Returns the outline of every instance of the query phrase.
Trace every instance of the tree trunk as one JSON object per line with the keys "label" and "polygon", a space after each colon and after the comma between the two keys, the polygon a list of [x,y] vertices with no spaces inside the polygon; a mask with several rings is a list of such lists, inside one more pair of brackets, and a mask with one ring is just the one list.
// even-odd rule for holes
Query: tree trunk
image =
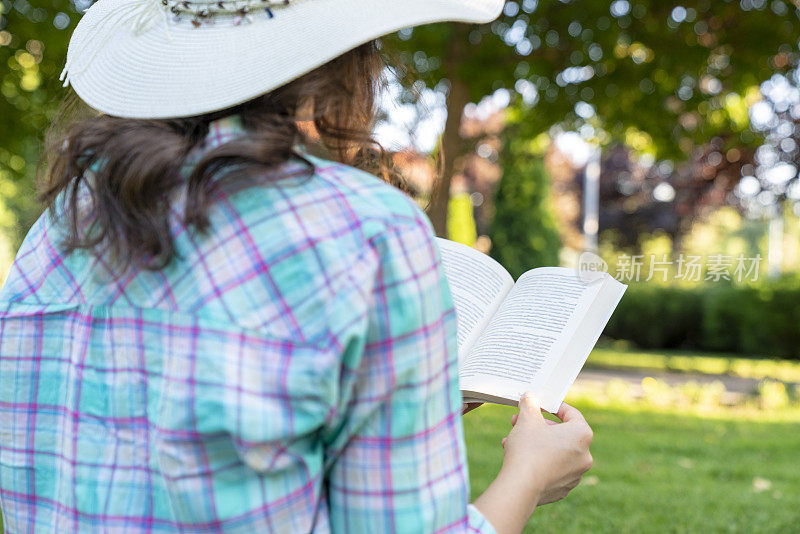
{"label": "tree trunk", "polygon": [[463,142],[459,132],[464,109],[469,102],[469,92],[466,84],[458,72],[464,58],[465,50],[469,25],[460,23],[451,23],[451,33],[450,40],[443,59],[446,75],[450,83],[449,93],[447,99],[447,118],[441,141],[439,157],[444,159],[440,174],[433,188],[431,200],[427,210],[429,217],[438,236],[447,237],[447,216],[451,179],[456,170],[456,163],[463,149]]}

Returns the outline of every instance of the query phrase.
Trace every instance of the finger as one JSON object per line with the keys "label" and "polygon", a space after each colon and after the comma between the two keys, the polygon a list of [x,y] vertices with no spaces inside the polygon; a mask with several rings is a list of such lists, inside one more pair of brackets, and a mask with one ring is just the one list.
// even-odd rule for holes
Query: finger
{"label": "finger", "polygon": [[518,414],[516,413],[512,415],[511,419],[511,423],[512,427],[515,426],[518,420]]}
{"label": "finger", "polygon": [[526,391],[520,398],[519,403],[520,415],[526,418],[530,418],[532,420],[544,420],[541,411],[541,402],[532,392]]}
{"label": "finger", "polygon": [[505,437],[501,439],[501,445],[504,449],[507,441],[507,437],[506,439]]}
{"label": "finger", "polygon": [[563,401],[556,415],[563,422],[577,421],[585,423],[586,421],[581,412]]}
{"label": "finger", "polygon": [[549,425],[558,425],[559,423],[550,419],[545,418],[545,423]]}

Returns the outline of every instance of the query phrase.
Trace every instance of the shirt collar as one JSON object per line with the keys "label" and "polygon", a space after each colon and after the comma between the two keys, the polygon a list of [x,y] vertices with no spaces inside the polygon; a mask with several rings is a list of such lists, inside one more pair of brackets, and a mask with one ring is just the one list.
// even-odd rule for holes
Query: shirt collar
{"label": "shirt collar", "polygon": [[[237,138],[247,135],[247,130],[244,125],[242,118],[239,114],[232,114],[210,122],[207,135],[201,143],[191,150],[185,161],[184,166],[190,168],[199,161],[203,154]],[[328,153],[321,148],[312,149],[300,143],[296,143],[293,147],[294,150],[306,158],[315,156],[324,159],[329,159]]]}
{"label": "shirt collar", "polygon": [[183,164],[184,169],[190,169],[199,161],[203,154],[225,143],[247,134],[242,119],[238,114],[233,114],[210,122],[207,134],[203,141],[193,148],[186,157]]}
{"label": "shirt collar", "polygon": [[213,121],[209,123],[209,131],[202,144],[203,151],[211,150],[223,144],[246,134],[246,130],[240,115],[234,114]]}

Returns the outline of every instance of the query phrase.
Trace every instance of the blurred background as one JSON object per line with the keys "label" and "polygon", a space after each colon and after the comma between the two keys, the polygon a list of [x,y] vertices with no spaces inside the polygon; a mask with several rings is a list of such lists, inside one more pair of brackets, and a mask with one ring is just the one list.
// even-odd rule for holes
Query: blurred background
{"label": "blurred background", "polygon": [[[568,399],[584,411],[595,429],[595,466],[567,501],[536,510],[530,532],[800,532],[800,243],[800,48],[800,9],[786,0],[612,1],[524,0],[506,2],[502,17],[487,25],[441,24],[401,31],[382,40],[397,65],[389,68],[377,136],[421,204],[425,206],[438,234],[474,246],[498,259],[514,276],[541,265],[575,266],[583,250],[600,255],[610,273],[630,286]],[[25,233],[40,212],[33,190],[43,133],[65,91],[58,81],[70,32],[90,0],[0,0],[0,281]],[[487,405],[465,417],[473,490],[479,493],[495,474],[502,456],[498,438],[509,429],[511,409]]]}

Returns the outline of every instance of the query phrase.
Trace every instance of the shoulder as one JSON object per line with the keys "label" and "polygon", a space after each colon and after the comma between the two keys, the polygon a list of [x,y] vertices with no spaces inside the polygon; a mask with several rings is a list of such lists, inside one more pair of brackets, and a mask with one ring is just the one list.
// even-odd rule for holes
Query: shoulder
{"label": "shoulder", "polygon": [[423,213],[419,205],[409,196],[381,179],[370,173],[341,163],[310,157],[315,166],[315,175],[319,180],[322,187],[340,191],[346,200],[359,210],[362,215],[370,218],[401,223],[424,224],[429,225],[427,218]]}
{"label": "shoulder", "polygon": [[432,240],[434,235],[430,221],[415,200],[393,186],[371,174],[347,165],[310,156],[306,156],[314,167],[310,174],[305,167],[287,167],[288,177],[265,181],[264,185],[252,186],[222,197],[212,211],[212,231],[233,234],[245,234],[256,246],[269,248],[302,247],[328,248],[327,254],[348,256],[381,239],[388,233],[415,233],[419,239]]}
{"label": "shoulder", "polygon": [[308,232],[324,234],[326,230],[332,233],[340,233],[348,228],[358,228],[367,239],[387,229],[411,226],[424,228],[432,232],[429,220],[417,203],[406,194],[372,174],[344,164],[306,155],[307,159],[314,165],[312,174],[278,180],[253,189],[243,191],[231,199],[238,210],[263,216],[270,207],[276,215],[288,214],[292,220],[304,215],[304,225]]}
{"label": "shoulder", "polygon": [[[313,338],[318,335],[335,302],[347,302],[348,317],[364,311],[376,284],[391,283],[385,276],[391,272],[394,282],[415,279],[415,271],[436,269],[437,255],[431,225],[421,208],[407,195],[373,175],[345,165],[309,156],[314,166],[313,173],[274,180],[221,196],[210,211],[210,232],[203,236],[188,233],[182,244],[188,263],[205,266],[194,274],[204,280],[192,287],[224,288],[224,293],[204,291],[184,295],[193,308],[235,303],[236,322],[249,327],[274,329],[297,338]],[[177,268],[173,274],[179,278],[181,274]]]}

